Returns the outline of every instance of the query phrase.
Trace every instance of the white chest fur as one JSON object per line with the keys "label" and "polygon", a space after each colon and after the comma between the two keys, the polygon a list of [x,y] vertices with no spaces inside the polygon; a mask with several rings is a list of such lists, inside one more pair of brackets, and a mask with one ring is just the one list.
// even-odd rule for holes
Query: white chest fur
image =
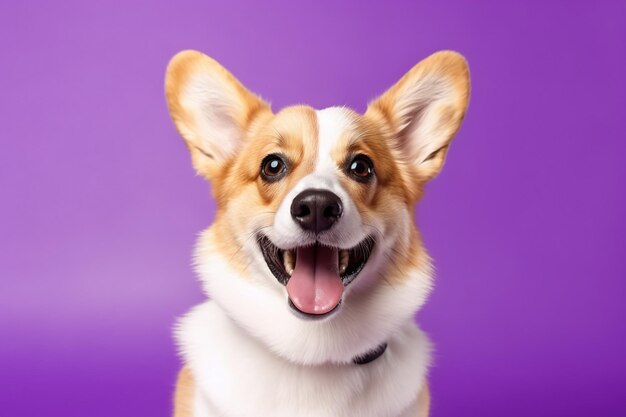
{"label": "white chest fur", "polygon": [[284,359],[270,351],[268,347],[246,333],[229,318],[215,302],[208,301],[192,309],[182,320],[178,339],[184,358],[194,377],[196,384],[196,417],[377,417],[400,417],[414,403],[423,384],[430,356],[430,345],[426,336],[409,320],[388,341],[388,348],[382,356],[373,362],[365,365],[343,364],[299,365]]}

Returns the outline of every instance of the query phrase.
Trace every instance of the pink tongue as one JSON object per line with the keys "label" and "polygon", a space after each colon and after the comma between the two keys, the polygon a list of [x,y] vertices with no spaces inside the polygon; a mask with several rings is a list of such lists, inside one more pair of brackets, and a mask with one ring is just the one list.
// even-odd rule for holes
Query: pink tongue
{"label": "pink tongue", "polygon": [[303,312],[311,314],[324,314],[335,308],[341,300],[344,287],[338,272],[338,254],[336,249],[315,245],[297,249],[295,268],[287,285],[287,290],[289,297],[295,306]]}

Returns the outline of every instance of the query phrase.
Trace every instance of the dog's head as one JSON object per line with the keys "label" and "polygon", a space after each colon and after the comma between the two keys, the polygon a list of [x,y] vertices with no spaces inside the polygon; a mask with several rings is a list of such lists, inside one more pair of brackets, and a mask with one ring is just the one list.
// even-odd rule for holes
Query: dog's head
{"label": "dog's head", "polygon": [[462,121],[469,97],[469,79],[466,61],[455,52],[438,52],[419,63],[378,99],[372,102],[363,116],[341,106],[318,110],[298,105],[273,113],[268,104],[250,92],[217,62],[199,52],[183,51],[174,57],[167,68],[166,94],[172,118],[188,146],[196,171],[212,182],[217,208],[215,223],[201,236],[195,258],[207,292],[232,318],[279,353],[299,362],[346,361],[383,341],[422,304],[431,286],[430,264],[413,220],[414,205],[422,195],[424,184],[440,171],[451,141]]}

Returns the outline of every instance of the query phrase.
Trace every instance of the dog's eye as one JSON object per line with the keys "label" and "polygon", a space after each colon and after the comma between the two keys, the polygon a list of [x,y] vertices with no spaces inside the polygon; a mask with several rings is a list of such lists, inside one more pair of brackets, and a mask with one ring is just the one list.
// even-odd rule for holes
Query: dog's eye
{"label": "dog's eye", "polygon": [[287,170],[287,165],[285,161],[281,155],[275,154],[270,154],[264,158],[261,164],[261,175],[265,181],[274,181],[278,180],[283,177]]}
{"label": "dog's eye", "polygon": [[353,157],[348,164],[347,169],[348,173],[355,179],[359,181],[366,182],[370,180],[374,172],[373,163],[367,156],[359,154]]}

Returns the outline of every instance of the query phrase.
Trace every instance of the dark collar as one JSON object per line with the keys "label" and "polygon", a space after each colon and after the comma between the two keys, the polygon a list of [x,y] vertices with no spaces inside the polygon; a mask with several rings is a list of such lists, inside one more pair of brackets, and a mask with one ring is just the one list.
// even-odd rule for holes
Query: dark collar
{"label": "dark collar", "polygon": [[371,362],[377,359],[382,356],[385,351],[387,347],[387,343],[382,343],[382,344],[362,355],[357,356],[352,360],[354,364],[363,365]]}

